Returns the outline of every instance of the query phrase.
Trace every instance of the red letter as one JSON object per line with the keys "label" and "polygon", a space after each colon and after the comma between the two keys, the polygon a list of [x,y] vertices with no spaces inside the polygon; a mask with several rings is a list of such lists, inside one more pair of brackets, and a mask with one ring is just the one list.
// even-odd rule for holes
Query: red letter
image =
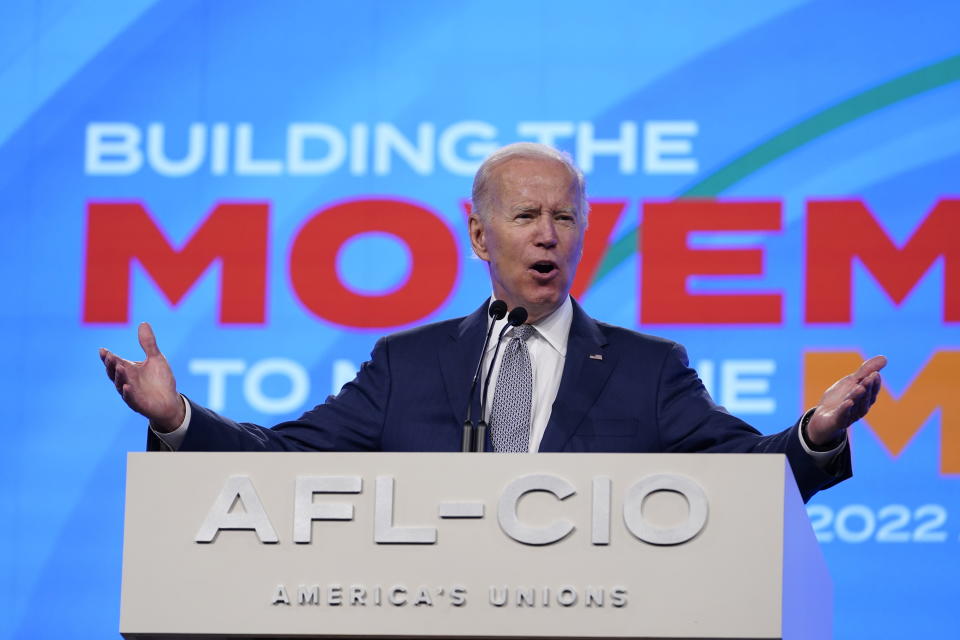
{"label": "red letter", "polygon": [[131,260],[137,259],[172,305],[176,305],[216,258],[221,260],[221,288],[219,319],[222,323],[263,323],[265,315],[266,266],[269,205],[265,203],[233,203],[217,205],[181,249],[175,249],[143,206],[135,202],[89,202],[88,207],[85,286],[83,320],[90,323],[128,323]]}
{"label": "red letter", "polygon": [[781,295],[776,293],[712,294],[690,294],[687,289],[687,278],[694,275],[759,275],[763,274],[762,249],[690,249],[686,238],[692,231],[777,231],[781,230],[780,203],[776,202],[692,200],[686,199],[660,203],[644,203],[644,213],[640,237],[642,269],[641,292],[641,322],[652,324],[729,324],[740,323],[777,324],[781,322]]}
{"label": "red letter", "polygon": [[609,245],[610,236],[626,205],[626,201],[594,201],[590,202],[589,224],[585,232],[583,252],[571,290],[571,295],[578,297],[585,293],[591,284]]}
{"label": "red letter", "polygon": [[[365,328],[404,325],[421,319],[438,308],[449,295],[456,281],[458,270],[458,255],[455,239],[443,221],[427,209],[410,203],[387,199],[344,202],[320,211],[308,220],[297,234],[291,250],[290,271],[292,285],[301,302],[316,315],[340,325]],[[410,272],[405,282],[395,290],[383,295],[364,295],[351,290],[341,282],[336,267],[337,255],[343,244],[353,236],[370,232],[381,232],[394,235],[408,246],[411,256]]]}
{"label": "red letter", "polygon": [[902,248],[896,246],[861,200],[813,201],[808,204],[807,233],[806,321],[812,323],[851,323],[852,293],[852,259],[857,256],[895,304],[901,303],[939,256],[944,256],[943,300],[944,322],[960,322],[960,200],[945,199],[938,202]]}

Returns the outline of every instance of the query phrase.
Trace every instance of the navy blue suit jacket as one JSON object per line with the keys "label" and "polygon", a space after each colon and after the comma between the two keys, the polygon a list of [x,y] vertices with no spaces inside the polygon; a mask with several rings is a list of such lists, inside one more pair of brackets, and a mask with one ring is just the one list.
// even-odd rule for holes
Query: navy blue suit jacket
{"label": "navy blue suit jacket", "polygon": [[[685,350],[678,343],[594,321],[575,302],[562,380],[539,451],[543,452],[759,452],[786,453],[804,499],[850,475],[849,446],[825,469],[820,469],[802,448],[795,424],[781,433],[765,436],[712,402],[695,371],[689,368]],[[248,423],[237,423],[191,402],[192,418],[181,450],[226,451],[282,450],[303,451],[459,451],[467,397],[487,326],[486,303],[472,315],[386,336],[377,342],[370,361],[363,364],[356,378],[344,386],[340,393],[294,420],[268,429]],[[148,448],[161,448],[152,433]]]}

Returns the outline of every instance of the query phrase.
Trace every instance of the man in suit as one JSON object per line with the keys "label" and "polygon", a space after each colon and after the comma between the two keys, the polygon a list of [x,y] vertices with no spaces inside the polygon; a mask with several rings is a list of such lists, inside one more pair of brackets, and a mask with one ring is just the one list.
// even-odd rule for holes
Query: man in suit
{"label": "man in suit", "polygon": [[[884,357],[876,356],[826,390],[820,404],[782,433],[765,437],[712,402],[679,344],[594,321],[568,295],[581,255],[588,215],[583,175],[563,154],[543,145],[520,143],[499,149],[482,164],[474,181],[470,236],[475,255],[488,263],[494,298],[529,312],[525,324],[510,329],[503,349],[480,352],[488,325],[487,303],[467,318],[442,322],[380,339],[356,378],[338,394],[295,420],[269,429],[228,420],[178,395],[173,376],[147,324],[140,325],[139,337],[148,359],[137,364],[100,350],[108,375],[128,405],[151,420],[149,447],[185,450],[343,450],[452,451],[460,449],[461,427],[477,359],[494,372],[489,387],[492,399],[483,412],[490,423],[489,446],[498,451],[775,452],[787,454],[804,498],[851,475],[845,428],[866,414],[879,390]],[[472,399],[474,416],[481,410]]]}

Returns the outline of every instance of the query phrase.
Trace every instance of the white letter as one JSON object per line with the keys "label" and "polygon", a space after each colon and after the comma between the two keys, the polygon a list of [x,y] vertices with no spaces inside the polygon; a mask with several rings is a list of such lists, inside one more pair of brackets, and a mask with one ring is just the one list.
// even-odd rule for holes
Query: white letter
{"label": "white letter", "polygon": [[405,587],[401,585],[396,585],[391,588],[388,599],[390,603],[396,606],[402,606],[406,604],[406,595],[407,591]]}
{"label": "white letter", "polygon": [[331,585],[328,590],[327,604],[331,606],[338,606],[342,604],[343,600],[343,596],[342,587],[339,585]]}
{"label": "white letter", "polygon": [[464,121],[452,125],[444,130],[440,137],[439,144],[440,163],[451,173],[462,175],[473,175],[477,170],[485,157],[493,151],[497,146],[495,142],[469,142],[466,146],[466,153],[471,159],[460,158],[456,153],[456,146],[460,140],[468,136],[473,136],[486,140],[492,140],[497,134],[496,128],[489,124],[481,121]]}
{"label": "white letter", "polygon": [[593,480],[592,513],[592,525],[591,542],[595,545],[606,545],[610,543],[611,486],[612,482],[610,476],[595,476]]}
{"label": "white letter", "polygon": [[188,363],[188,369],[191,374],[198,375],[209,374],[207,406],[214,411],[223,411],[226,406],[225,398],[226,376],[232,374],[241,374],[245,369],[245,361],[238,359],[191,359]]}
{"label": "white letter", "polygon": [[536,142],[549,146],[554,147],[558,146],[556,139],[560,137],[567,138],[573,135],[575,130],[574,123],[570,121],[525,121],[518,123],[517,130],[519,136],[535,138]]}
{"label": "white letter", "polygon": [[595,606],[602,607],[604,606],[604,589],[590,586],[586,586],[585,603],[587,607]]}
{"label": "white letter", "polygon": [[237,125],[235,135],[235,172],[239,175],[281,175],[283,167],[279,160],[260,160],[253,158],[253,126],[249,123],[242,123]]}
{"label": "white letter", "polygon": [[397,527],[393,526],[394,506],[394,478],[390,476],[377,476],[376,480],[375,501],[375,542],[379,544],[389,543],[434,544],[437,540],[437,529],[432,527]]}
{"label": "white letter", "polygon": [[557,476],[546,474],[529,474],[510,481],[500,498],[498,506],[498,521],[501,528],[508,536],[521,543],[533,545],[545,545],[559,541],[574,530],[574,524],[567,520],[558,520],[545,527],[530,527],[520,522],[516,511],[520,498],[529,492],[540,491],[551,493],[561,501],[575,493],[574,487],[567,481]]}
{"label": "white letter", "polygon": [[206,126],[196,122],[190,126],[187,154],[182,160],[176,161],[167,158],[164,148],[165,129],[163,123],[152,123],[148,126],[147,151],[148,163],[158,174],[170,177],[181,177],[196,171],[203,161],[205,153]]}
{"label": "white letter", "polygon": [[358,605],[362,606],[366,606],[366,588],[360,585],[351,585],[350,587],[349,604],[354,606]]}
{"label": "white letter", "polygon": [[374,174],[379,175],[387,175],[391,169],[390,154],[391,150],[396,151],[399,156],[403,158],[414,171],[422,175],[427,175],[433,172],[433,151],[435,135],[434,125],[430,123],[421,123],[418,127],[416,148],[391,123],[377,123],[374,130]]}
{"label": "white letter", "polygon": [[[766,394],[770,391],[769,377],[775,373],[776,363],[771,359],[755,359],[751,360],[723,360],[721,367],[722,384],[721,389],[721,402],[731,413],[773,414],[776,410],[776,402],[774,397],[763,397],[743,398],[744,394]],[[746,377],[752,375],[765,377]]]}
{"label": "white letter", "polygon": [[276,588],[273,599],[271,604],[275,605],[278,604],[285,604],[290,605],[290,600],[284,585],[280,583]]}
{"label": "white letter", "polygon": [[620,137],[616,139],[598,140],[594,138],[594,125],[589,122],[582,122],[578,125],[576,146],[578,166],[586,173],[590,173],[593,169],[594,155],[619,155],[619,169],[622,174],[632,174],[636,172],[637,138],[637,126],[635,122],[625,121],[620,124]]}
{"label": "white letter", "polygon": [[[674,545],[683,543],[695,537],[703,528],[706,522],[708,513],[708,502],[702,488],[691,479],[673,474],[658,474],[645,477],[632,486],[627,492],[623,506],[625,523],[629,531],[640,540],[657,545]],[[646,522],[643,513],[643,503],[648,495],[658,491],[677,492],[684,497],[688,505],[688,517],[686,521],[673,527],[657,527]]]}
{"label": "white letter", "polygon": [[[346,142],[342,133],[337,129],[329,125],[320,123],[293,123],[288,126],[287,141],[287,170],[292,175],[320,175],[334,171],[342,165],[346,156]],[[315,138],[324,141],[328,147],[326,158],[309,160],[305,158],[305,142],[306,138]]]}
{"label": "white letter", "polygon": [[[86,128],[85,173],[89,175],[131,175],[142,167],[143,156],[139,146],[141,142],[141,134],[139,128],[132,124],[123,122],[109,123],[90,122]],[[112,161],[106,156],[115,156]]]}
{"label": "white letter", "polygon": [[307,604],[320,605],[321,591],[320,586],[315,584],[316,585],[298,585],[298,604],[303,605]]}
{"label": "white letter", "polygon": [[571,586],[563,586],[557,594],[557,601],[561,606],[568,607],[576,604],[578,598],[576,589]]}
{"label": "white letter", "polygon": [[698,134],[698,123],[694,121],[650,121],[645,123],[644,132],[644,169],[647,174],[695,174],[698,170],[698,161],[694,158],[664,157],[668,155],[689,155],[693,149],[690,141],[686,139],[671,139],[667,136],[680,136],[691,137]]}
{"label": "white letter", "polygon": [[614,587],[611,591],[611,604],[615,607],[624,607],[627,603],[627,589],[623,587]]}
{"label": "white letter", "polygon": [[428,587],[422,586],[418,588],[416,597],[414,601],[414,606],[420,606],[422,605],[433,606],[432,598],[430,595]]}
{"label": "white letter", "polygon": [[[195,537],[195,542],[212,542],[220,529],[233,530],[254,530],[261,543],[277,543],[278,538],[249,477],[240,475],[229,477],[215,500]],[[238,507],[242,507],[243,511],[230,512],[232,505],[239,500]]]}
{"label": "white letter", "polygon": [[[283,358],[268,358],[258,362],[251,367],[244,378],[244,392],[247,402],[258,411],[269,414],[282,414],[295,410],[303,404],[309,393],[309,380],[306,370],[297,362]],[[262,379],[271,374],[285,375],[290,381],[291,389],[285,397],[271,398],[263,394],[261,387]]]}
{"label": "white letter", "polygon": [[369,129],[367,125],[363,123],[357,123],[351,126],[350,135],[350,146],[351,150],[350,159],[350,174],[355,176],[366,175],[368,168],[368,149]]}
{"label": "white letter", "polygon": [[351,520],[355,517],[353,504],[330,503],[313,503],[313,496],[317,493],[361,493],[362,479],[358,476],[297,476],[295,488],[293,537],[294,543],[310,543],[312,536],[312,529],[311,525],[313,520]]}
{"label": "white letter", "polygon": [[527,587],[519,586],[515,588],[516,604],[517,607],[525,607],[523,606],[531,607],[535,606],[535,591],[533,587]]}
{"label": "white letter", "polygon": [[225,175],[228,169],[229,155],[229,126],[224,123],[217,123],[213,125],[211,132],[211,175]]}

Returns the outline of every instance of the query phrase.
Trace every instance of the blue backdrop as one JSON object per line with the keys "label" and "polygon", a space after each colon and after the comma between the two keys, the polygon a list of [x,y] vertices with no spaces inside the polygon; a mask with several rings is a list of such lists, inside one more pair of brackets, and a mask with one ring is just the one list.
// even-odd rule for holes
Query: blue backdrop
{"label": "blue backdrop", "polygon": [[[137,359],[136,322],[150,320],[183,392],[235,418],[269,424],[297,415],[349,380],[379,334],[472,311],[489,292],[484,263],[470,257],[464,208],[473,171],[490,148],[518,140],[546,140],[568,151],[586,171],[595,213],[578,297],[593,317],[682,341],[717,400],[767,433],[792,423],[827,375],[858,355],[887,354],[887,394],[853,434],[855,478],[815,499],[809,510],[836,583],[836,630],[839,638],[947,637],[956,633],[960,547],[960,373],[960,204],[956,178],[960,173],[960,5],[954,2],[606,2],[564,5],[555,2],[82,2],[10,1],[0,6],[0,277],[9,301],[2,306],[0,569],[0,638],[114,637],[118,623],[125,453],[144,446],[145,421],[127,410],[103,375],[98,346]],[[364,215],[337,226],[328,214],[355,203],[404,220],[404,229],[442,239],[446,257]],[[711,266],[699,271],[684,258],[654,260],[652,250],[677,240]],[[773,221],[731,222],[743,202],[764,204]],[[656,208],[682,195],[708,215],[698,227],[680,209]],[[331,250],[306,239],[309,223],[347,238]],[[683,312],[691,295],[716,295],[709,313]],[[228,237],[245,248],[228,256]],[[298,240],[308,260],[294,260]],[[343,304],[319,303],[310,291]]]}

